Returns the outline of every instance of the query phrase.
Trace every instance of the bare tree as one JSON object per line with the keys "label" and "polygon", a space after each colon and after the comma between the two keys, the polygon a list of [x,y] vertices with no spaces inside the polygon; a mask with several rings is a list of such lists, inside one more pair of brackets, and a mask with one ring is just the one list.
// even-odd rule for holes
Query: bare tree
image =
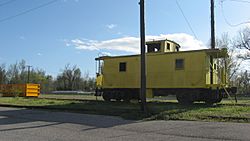
{"label": "bare tree", "polygon": [[247,72],[249,71],[246,71],[242,72],[244,71],[240,72],[236,80],[239,89],[239,93],[246,95],[250,95],[250,73]]}
{"label": "bare tree", "polygon": [[72,68],[70,65],[71,64],[67,64],[62,72],[57,78],[57,83],[60,88],[62,88],[61,84],[62,86],[63,84],[63,89],[66,90],[75,90],[80,88],[79,85],[79,84],[81,80],[81,72],[79,68],[78,69],[76,65],[75,64]]}
{"label": "bare tree", "polygon": [[14,84],[18,84],[20,79],[19,80],[20,75],[19,74],[18,63],[14,63],[16,64],[11,64],[8,69],[7,74],[8,80],[9,82],[7,83]]}
{"label": "bare tree", "polygon": [[75,65],[71,67],[68,63],[63,70],[61,74],[58,75],[55,83],[56,85],[57,90],[79,90],[90,91],[94,90],[95,86],[95,80],[94,78],[90,78],[88,73],[84,73],[82,77],[82,74],[80,68],[79,68]]}
{"label": "bare tree", "polygon": [[1,64],[0,67],[0,84],[5,84],[7,81],[7,77],[6,73],[5,64]]}
{"label": "bare tree", "polygon": [[25,83],[27,80],[27,74],[26,65],[26,61],[25,60],[21,60],[18,64],[19,74],[20,72],[19,76],[20,74],[20,78],[18,79],[20,79],[20,83]]}
{"label": "bare tree", "polygon": [[225,63],[227,63],[227,70],[228,78],[232,85],[234,84],[234,81],[236,77],[239,70],[240,70],[240,66],[242,62],[242,59],[237,57],[237,53],[236,48],[233,47],[233,41],[232,41],[227,33],[223,33],[221,37],[222,38],[217,38],[216,43],[217,47],[222,48],[226,48],[228,52],[228,57],[220,61],[220,66],[224,66]]}
{"label": "bare tree", "polygon": [[235,40],[234,45],[236,48],[240,49],[244,49],[246,52],[245,53],[238,56],[238,57],[243,59],[246,60],[250,59],[250,28],[248,27],[243,28],[245,29],[240,30],[238,35]]}

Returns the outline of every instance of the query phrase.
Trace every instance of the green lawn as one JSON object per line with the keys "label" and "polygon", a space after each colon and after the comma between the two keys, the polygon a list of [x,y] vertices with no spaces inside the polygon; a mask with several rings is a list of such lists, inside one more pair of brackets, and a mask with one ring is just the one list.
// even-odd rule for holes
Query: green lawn
{"label": "green lawn", "polygon": [[42,94],[38,97],[40,98],[55,99],[65,99],[80,100],[96,100],[96,98],[99,99],[103,100],[102,99],[101,97],[96,97],[92,95],[76,94]]}
{"label": "green lawn", "polygon": [[[174,99],[162,99],[153,100],[155,99],[150,99],[147,104],[148,108],[148,115],[146,115],[140,111],[140,104],[136,102],[129,103],[119,102],[105,102],[99,97],[97,101],[95,96],[84,96],[84,94],[80,100],[75,100],[74,95],[72,100],[52,99],[45,99],[46,95],[41,98],[24,98],[18,97],[14,98],[6,97],[0,97],[0,104],[4,104],[29,107],[30,106],[33,108],[50,108],[56,110],[60,110],[67,111],[84,113],[89,114],[99,114],[106,115],[119,116],[126,119],[141,120],[187,120],[210,121],[219,121],[242,122],[250,122],[250,99],[244,98],[245,99],[240,99],[236,105],[229,100],[225,100],[220,104],[209,106],[202,103],[195,103],[194,105],[188,106],[179,105]],[[58,97],[62,98],[59,94]]]}

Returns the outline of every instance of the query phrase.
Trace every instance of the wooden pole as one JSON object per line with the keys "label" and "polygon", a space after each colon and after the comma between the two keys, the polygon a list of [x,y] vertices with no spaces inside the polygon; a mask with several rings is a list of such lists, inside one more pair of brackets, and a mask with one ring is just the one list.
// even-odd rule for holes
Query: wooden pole
{"label": "wooden pole", "polygon": [[[209,1],[211,2],[211,49],[215,49],[215,27],[214,12],[214,0]],[[213,56],[210,56],[210,83],[213,84]]]}
{"label": "wooden pole", "polygon": [[211,49],[215,49],[215,24],[214,9],[214,0],[211,0]]}
{"label": "wooden pole", "polygon": [[141,110],[145,113],[147,113],[146,102],[146,70],[145,53],[145,25],[144,4],[144,0],[140,0],[140,28],[141,44],[141,85],[140,92],[141,106]]}

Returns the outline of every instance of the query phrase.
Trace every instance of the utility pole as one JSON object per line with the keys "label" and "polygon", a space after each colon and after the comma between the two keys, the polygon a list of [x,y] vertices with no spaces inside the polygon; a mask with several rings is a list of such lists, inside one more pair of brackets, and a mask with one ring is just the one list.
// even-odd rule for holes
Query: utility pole
{"label": "utility pole", "polygon": [[[211,2],[211,49],[215,49],[215,27],[214,12],[214,0],[209,1]],[[210,83],[213,84],[213,56],[210,56]]]}
{"label": "utility pole", "polygon": [[145,53],[145,19],[144,15],[145,17],[144,10],[144,0],[140,0],[139,5],[140,3],[140,28],[141,44],[141,87],[140,92],[141,106],[141,110],[145,113],[147,113],[146,100],[146,70]]}
{"label": "utility pole", "polygon": [[27,66],[28,68],[28,74],[27,83],[31,82],[30,81],[30,68],[33,67],[29,65]]}
{"label": "utility pole", "polygon": [[214,9],[214,0],[211,0],[211,49],[215,49],[215,24]]}

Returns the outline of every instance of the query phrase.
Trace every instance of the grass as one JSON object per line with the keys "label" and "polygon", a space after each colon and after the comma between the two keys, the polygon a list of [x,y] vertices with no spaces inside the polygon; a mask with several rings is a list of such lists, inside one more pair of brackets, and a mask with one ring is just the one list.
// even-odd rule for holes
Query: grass
{"label": "grass", "polygon": [[19,106],[42,108],[47,108],[66,111],[77,112],[89,114],[99,114],[104,115],[119,116],[125,119],[140,120],[184,120],[207,121],[218,121],[241,122],[250,122],[250,99],[240,99],[236,105],[229,100],[225,100],[220,104],[209,106],[202,103],[195,103],[194,105],[186,106],[179,105],[174,99],[159,99],[155,100],[153,99],[149,100],[147,104],[148,108],[148,114],[146,115],[140,111],[140,104],[135,102],[131,103],[117,102],[105,102],[101,99],[95,100],[97,98],[93,96],[81,96],[81,100],[76,100],[73,95],[71,100],[59,99],[63,98],[59,95],[57,95],[58,99],[45,99],[46,95],[41,98],[24,98],[18,97],[14,98],[6,97],[0,97],[0,104],[5,104]]}
{"label": "grass", "polygon": [[[238,101],[236,105],[245,105],[243,104],[248,105],[250,106],[250,97],[238,97],[237,100]],[[229,97],[228,99],[224,99],[222,102],[222,104],[230,104],[235,103],[235,99],[233,98],[230,99]]]}
{"label": "grass", "polygon": [[[92,95],[76,94],[42,94],[38,97],[40,98],[53,99],[66,99],[81,100],[96,100],[96,97]],[[102,98],[101,97],[97,97],[97,99],[101,99],[102,101]]]}

